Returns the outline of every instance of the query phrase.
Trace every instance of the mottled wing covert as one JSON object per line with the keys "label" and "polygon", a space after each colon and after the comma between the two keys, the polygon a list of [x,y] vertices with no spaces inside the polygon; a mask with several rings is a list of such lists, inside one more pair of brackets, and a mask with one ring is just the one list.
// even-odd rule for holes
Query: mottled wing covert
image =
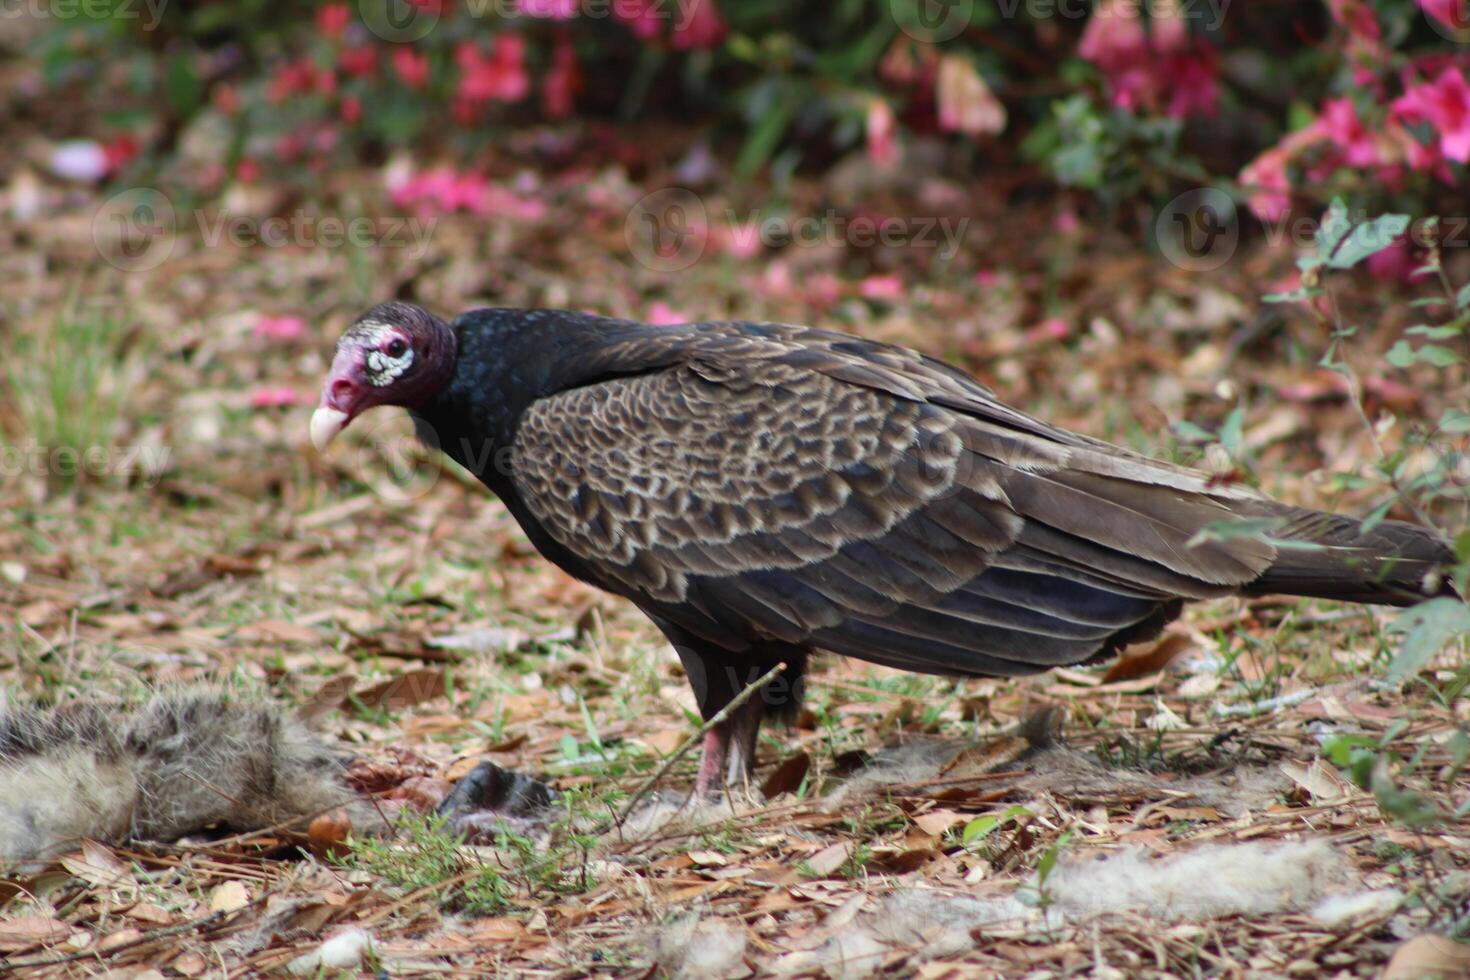
{"label": "mottled wing covert", "polygon": [[526,505],[551,536],[586,562],[609,588],[700,635],[731,648],[765,639],[812,645],[914,670],[1012,675],[1085,659],[1172,616],[1175,597],[1217,595],[1258,576],[1275,551],[1259,540],[1188,546],[1198,529],[1230,512],[1204,491],[1205,477],[1063,433],[1000,404],[980,385],[931,359],[807,327],[718,324],[663,331],[645,355],[657,368],[638,373],[638,336],[588,355],[605,359],[609,377],[535,402],[521,418],[514,447],[514,479]]}

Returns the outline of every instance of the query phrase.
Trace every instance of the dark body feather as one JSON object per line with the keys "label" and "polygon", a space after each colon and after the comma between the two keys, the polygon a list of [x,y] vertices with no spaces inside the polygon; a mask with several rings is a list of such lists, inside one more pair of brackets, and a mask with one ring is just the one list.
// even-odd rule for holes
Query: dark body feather
{"label": "dark body feather", "polygon": [[[789,663],[788,675],[764,692],[760,709],[726,733],[748,752],[761,712],[794,709],[808,650],[822,649],[908,670],[960,675],[1017,675],[1088,661],[1157,634],[1187,600],[1237,593],[1281,592],[1393,604],[1409,603],[1443,588],[1437,568],[1452,557],[1437,535],[1410,525],[1385,521],[1365,535],[1353,520],[1278,504],[1258,493],[1047,425],[1005,405],[974,379],[914,352],[809,327],[735,322],[660,327],[558,311],[479,310],[456,318],[457,364],[449,386],[414,411],[423,434],[499,494],[539,550],[571,575],[633,600],[662,628],[681,655],[706,718],[777,662]],[[1202,528],[1236,518],[1277,518],[1276,537],[1320,545],[1303,551],[1247,535],[1190,544]]]}

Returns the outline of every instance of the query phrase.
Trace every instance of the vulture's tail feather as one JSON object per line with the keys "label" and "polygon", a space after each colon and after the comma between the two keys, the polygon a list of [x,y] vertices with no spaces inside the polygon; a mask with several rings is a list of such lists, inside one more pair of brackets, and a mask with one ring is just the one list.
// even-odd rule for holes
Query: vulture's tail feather
{"label": "vulture's tail feather", "polygon": [[[1242,590],[1249,595],[1280,594],[1316,597],[1352,602],[1406,606],[1437,595],[1457,595],[1446,574],[1455,559],[1447,542],[1433,530],[1398,521],[1383,520],[1365,532],[1362,522],[1342,516],[1302,508],[1273,505],[1272,516],[1283,518],[1285,523],[1271,534],[1279,543],[1277,559],[1269,569]],[[1301,542],[1311,547],[1293,548],[1289,542]]]}

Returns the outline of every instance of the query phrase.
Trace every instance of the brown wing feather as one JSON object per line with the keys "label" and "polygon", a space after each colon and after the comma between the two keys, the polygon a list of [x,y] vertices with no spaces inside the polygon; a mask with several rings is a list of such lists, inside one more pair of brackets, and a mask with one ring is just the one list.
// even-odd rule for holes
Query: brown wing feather
{"label": "brown wing feather", "polygon": [[1171,617],[1175,597],[1222,594],[1258,577],[1275,554],[1268,544],[1247,539],[1188,546],[1198,529],[1231,513],[1221,495],[1209,494],[1204,475],[1125,453],[1051,428],[1001,404],[980,384],[915,353],[821,331],[780,325],[708,324],[661,331],[649,352],[630,337],[594,354],[608,365],[610,379],[537,401],[522,417],[514,446],[515,482],[528,508],[551,536],[586,562],[603,584],[699,635],[733,649],[768,639],[815,645],[913,669],[1017,674],[1085,659]]}

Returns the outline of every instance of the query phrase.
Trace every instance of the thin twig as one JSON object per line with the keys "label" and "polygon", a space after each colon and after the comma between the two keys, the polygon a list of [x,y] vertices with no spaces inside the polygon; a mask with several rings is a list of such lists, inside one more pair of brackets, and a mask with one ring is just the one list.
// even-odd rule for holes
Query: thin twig
{"label": "thin twig", "polygon": [[786,662],[780,662],[755,681],[748,685],[718,712],[706,722],[674,752],[666,758],[662,765],[639,786],[616,819],[616,826],[621,828],[638,802],[688,751],[694,744],[727,719],[733,712],[741,707],[761,688],[777,674],[787,668]]}

